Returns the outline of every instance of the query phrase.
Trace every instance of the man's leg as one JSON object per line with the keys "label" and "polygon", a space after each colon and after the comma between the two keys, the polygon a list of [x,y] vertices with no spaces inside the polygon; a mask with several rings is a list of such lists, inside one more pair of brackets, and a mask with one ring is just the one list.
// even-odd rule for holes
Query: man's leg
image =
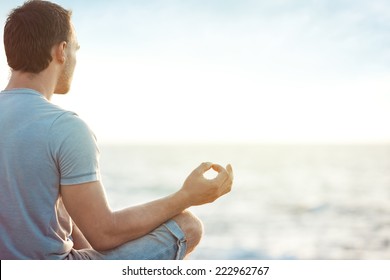
{"label": "man's leg", "polygon": [[186,239],[187,245],[187,249],[185,255],[188,256],[196,247],[199,243],[202,237],[203,233],[203,225],[201,221],[193,214],[189,211],[187,210],[182,213],[174,217],[173,219],[179,226],[184,233]]}
{"label": "man's leg", "polygon": [[162,225],[150,233],[138,239],[131,241],[111,250],[99,252],[92,249],[72,250],[67,259],[105,259],[128,260],[165,260],[182,259],[186,257],[192,252],[199,242],[202,236],[203,228],[202,224],[199,219],[194,216],[191,212],[185,211]]}

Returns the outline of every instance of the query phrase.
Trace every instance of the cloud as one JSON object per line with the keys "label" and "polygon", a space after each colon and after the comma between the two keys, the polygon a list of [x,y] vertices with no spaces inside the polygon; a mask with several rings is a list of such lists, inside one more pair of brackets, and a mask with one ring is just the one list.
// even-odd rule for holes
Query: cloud
{"label": "cloud", "polygon": [[390,5],[383,1],[280,1],[148,1],[144,3],[128,1],[117,4],[100,4],[85,11],[80,11],[77,20],[79,24],[80,38],[102,53],[113,55],[164,58],[168,60],[172,58],[190,59],[202,62],[250,69],[251,71],[268,72],[305,77],[305,75],[345,76],[364,75],[388,70],[390,43],[388,38]]}

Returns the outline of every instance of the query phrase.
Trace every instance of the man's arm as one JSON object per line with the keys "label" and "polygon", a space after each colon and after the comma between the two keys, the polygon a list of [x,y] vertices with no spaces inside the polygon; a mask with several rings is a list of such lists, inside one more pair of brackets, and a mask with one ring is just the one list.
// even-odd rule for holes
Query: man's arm
{"label": "man's arm", "polygon": [[86,239],[83,234],[74,222],[73,223],[72,229],[73,227],[72,234],[72,239],[74,244],[73,248],[77,250],[84,249],[91,249],[92,247]]}
{"label": "man's arm", "polygon": [[[129,207],[119,211],[112,211],[108,205],[103,186],[99,181],[76,185],[61,186],[62,200],[68,212],[93,248],[97,250],[107,250],[118,246],[124,243],[142,236],[148,233],[166,221],[179,214],[189,207],[212,202],[221,196],[227,193],[231,190],[233,179],[233,171],[229,164],[226,169],[218,165],[210,163],[203,163],[188,176],[180,190],[173,194],[168,196],[145,204]],[[204,178],[203,173],[212,168],[219,173],[217,177],[211,180]]]}

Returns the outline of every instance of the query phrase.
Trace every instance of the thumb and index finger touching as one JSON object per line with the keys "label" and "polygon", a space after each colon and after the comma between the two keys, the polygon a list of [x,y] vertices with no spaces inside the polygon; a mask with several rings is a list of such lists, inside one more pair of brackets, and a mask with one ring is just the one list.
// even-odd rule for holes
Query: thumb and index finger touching
{"label": "thumb and index finger touching", "polygon": [[232,181],[234,177],[233,174],[233,170],[231,164],[228,164],[225,168],[218,164],[213,163],[209,162],[203,162],[196,170],[203,174],[207,172],[208,170],[212,169],[218,173],[217,177],[215,179],[224,177],[227,175]]}

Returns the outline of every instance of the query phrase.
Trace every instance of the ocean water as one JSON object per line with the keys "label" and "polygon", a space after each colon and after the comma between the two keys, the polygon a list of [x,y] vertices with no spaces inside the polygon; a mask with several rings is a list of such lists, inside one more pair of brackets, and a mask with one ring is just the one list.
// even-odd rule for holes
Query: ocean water
{"label": "ocean water", "polygon": [[361,259],[390,259],[390,145],[106,145],[101,147],[101,164],[103,180],[111,207],[116,210],[126,206],[141,203],[167,195],[179,189],[188,174],[203,161],[211,161],[224,165],[231,163],[234,169],[235,180],[232,192],[214,203],[190,208],[203,220],[205,227],[205,235],[196,251],[191,255],[191,259]]}

